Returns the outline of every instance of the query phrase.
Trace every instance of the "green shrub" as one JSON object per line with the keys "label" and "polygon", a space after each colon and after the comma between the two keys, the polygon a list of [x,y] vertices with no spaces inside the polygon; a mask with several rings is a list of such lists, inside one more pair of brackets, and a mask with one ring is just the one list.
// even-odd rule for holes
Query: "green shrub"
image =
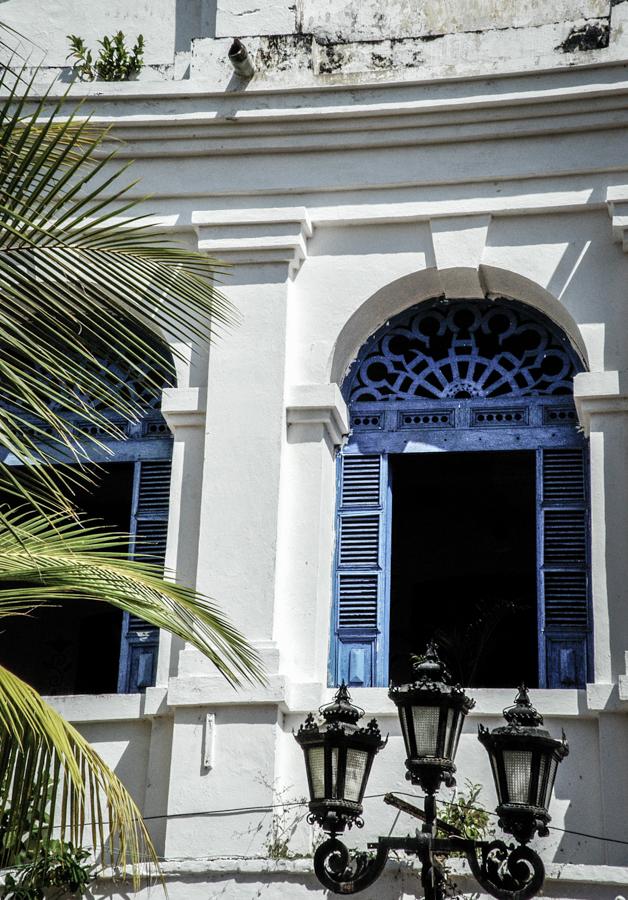
{"label": "green shrub", "polygon": [[[92,866],[84,862],[91,854],[82,848],[75,848],[72,843],[52,840],[47,848],[41,847],[35,859],[16,870],[7,873],[0,900],[42,900],[47,896],[62,896],[68,893],[78,896],[83,896],[94,875]],[[57,889],[53,894],[49,893],[51,888]]]}
{"label": "green shrub", "polygon": [[70,43],[71,51],[67,58],[75,57],[73,68],[82,80],[92,80],[96,78],[106,81],[120,81],[127,80],[140,72],[143,65],[144,37],[140,34],[131,51],[127,50],[124,33],[120,31],[111,37],[105,35],[99,43],[100,47],[98,58],[94,61],[92,51],[88,49],[81,37],[71,34],[67,36]]}
{"label": "green shrub", "polygon": [[[462,832],[463,837],[473,840],[484,840],[489,836],[490,814],[483,808],[479,798],[482,789],[481,785],[475,784],[467,779],[465,783],[465,790],[460,791],[451,803],[443,804],[439,809],[439,816],[444,822],[457,828]],[[443,832],[438,836],[447,837]]]}

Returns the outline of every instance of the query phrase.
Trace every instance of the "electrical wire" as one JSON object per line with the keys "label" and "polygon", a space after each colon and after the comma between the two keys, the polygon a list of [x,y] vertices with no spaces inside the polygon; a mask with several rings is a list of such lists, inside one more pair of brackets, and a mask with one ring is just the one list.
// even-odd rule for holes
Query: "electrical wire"
{"label": "electrical wire", "polygon": [[[616,838],[611,838],[554,826],[548,825],[549,830],[561,833],[588,838],[594,840],[624,845],[628,845],[628,840],[624,840]],[[473,811],[486,813],[493,818],[499,818],[498,814],[485,809],[481,807],[469,806],[465,808]],[[425,799],[424,795],[418,795],[397,791],[396,793],[402,796],[410,797],[416,799]],[[453,801],[438,800],[438,802],[448,806],[453,806],[458,805]]]}
{"label": "electrical wire", "polygon": [[[203,810],[142,816],[144,822],[167,819],[196,818],[260,812],[269,813],[276,809],[285,809],[295,807],[304,807],[308,805],[308,800],[297,800],[256,806],[236,807],[208,810]],[[581,837],[602,842],[624,845],[628,846],[628,840],[603,836],[549,825],[548,829],[557,832]],[[396,791],[391,793],[411,798],[415,800],[425,800],[425,795],[412,794],[407,792]],[[467,809],[485,813],[493,818],[499,818],[497,814],[481,807],[468,806]],[[364,800],[385,798],[386,793],[364,795]],[[458,805],[454,801],[438,800],[439,803],[448,806]],[[94,823],[86,822],[83,827],[89,827]],[[105,821],[103,825],[110,824]]]}

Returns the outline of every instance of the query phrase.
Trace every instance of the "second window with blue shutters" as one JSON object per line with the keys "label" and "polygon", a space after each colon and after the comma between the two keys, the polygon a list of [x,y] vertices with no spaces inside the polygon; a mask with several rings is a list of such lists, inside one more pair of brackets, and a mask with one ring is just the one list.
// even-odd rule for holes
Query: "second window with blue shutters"
{"label": "second window with blue shutters", "polygon": [[366,343],[342,387],[350,408],[352,431],[338,461],[337,533],[329,683],[344,681],[354,686],[383,686],[408,677],[411,652],[420,653],[428,639],[437,638],[458,680],[477,687],[511,686],[520,680],[542,687],[583,688],[592,666],[589,555],[588,446],[579,429],[572,397],[572,379],[583,365],[561,331],[537,312],[507,300],[436,302],[420,304],[386,325]]}

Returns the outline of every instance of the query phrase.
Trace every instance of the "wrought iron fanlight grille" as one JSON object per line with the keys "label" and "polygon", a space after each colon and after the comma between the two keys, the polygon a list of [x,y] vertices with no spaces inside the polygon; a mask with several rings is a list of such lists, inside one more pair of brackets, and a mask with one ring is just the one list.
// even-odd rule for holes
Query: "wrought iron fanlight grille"
{"label": "wrought iron fanlight grille", "polygon": [[478,301],[443,301],[421,304],[391,321],[369,341],[346,382],[348,402],[374,402],[384,400],[493,398],[502,396],[529,397],[544,395],[571,395],[573,376],[583,368],[575,352],[564,337],[543,317],[528,307],[508,299]]}

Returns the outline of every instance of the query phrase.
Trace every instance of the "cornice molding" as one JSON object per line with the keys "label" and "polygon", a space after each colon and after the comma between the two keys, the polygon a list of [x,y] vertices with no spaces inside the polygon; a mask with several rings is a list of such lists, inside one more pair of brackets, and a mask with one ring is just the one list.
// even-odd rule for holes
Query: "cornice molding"
{"label": "cornice molding", "polygon": [[287,264],[290,274],[295,275],[307,254],[307,240],[312,236],[312,227],[307,210],[303,207],[286,207],[273,209],[257,209],[223,210],[212,212],[193,213],[192,222],[198,237],[198,248],[226,262],[240,265],[279,264]]}
{"label": "cornice molding", "polygon": [[623,414],[628,414],[628,372],[611,371],[587,372],[576,375],[574,382],[574,399],[580,422],[586,434],[590,434],[592,417],[596,415]]}
{"label": "cornice molding", "polygon": [[111,125],[124,143],[115,147],[119,156],[160,157],[170,152],[182,156],[265,153],[277,150],[323,150],[437,143],[577,132],[623,127],[628,121],[628,72],[617,60],[604,65],[590,65],[503,74],[406,81],[296,85],[271,83],[241,91],[207,91],[204,82],[123,82],[113,86],[97,83],[71,86],[70,97],[83,99],[95,122]]}
{"label": "cornice molding", "polygon": [[116,103],[116,114],[103,117],[123,142],[116,150],[121,158],[152,158],[170,152],[179,156],[256,154],[275,152],[322,152],[395,146],[428,146],[433,144],[560,135],[621,128],[628,126],[628,82],[603,91],[525,91],[519,95],[479,94],[459,98],[446,96],[413,101],[381,102],[356,101],[353,106],[324,102],[331,99],[321,95],[320,103],[293,108],[290,96],[276,96],[272,108],[251,107],[249,98],[236,98],[242,102],[225,110],[221,99],[217,99],[215,109],[210,113],[189,107],[189,98],[183,97],[162,116],[149,117],[127,114],[123,104]]}
{"label": "cornice molding", "polygon": [[324,429],[333,445],[338,446],[349,431],[349,421],[347,408],[337,384],[326,385],[294,385],[289,389],[286,415],[288,427],[293,426],[307,426],[319,430]]}

